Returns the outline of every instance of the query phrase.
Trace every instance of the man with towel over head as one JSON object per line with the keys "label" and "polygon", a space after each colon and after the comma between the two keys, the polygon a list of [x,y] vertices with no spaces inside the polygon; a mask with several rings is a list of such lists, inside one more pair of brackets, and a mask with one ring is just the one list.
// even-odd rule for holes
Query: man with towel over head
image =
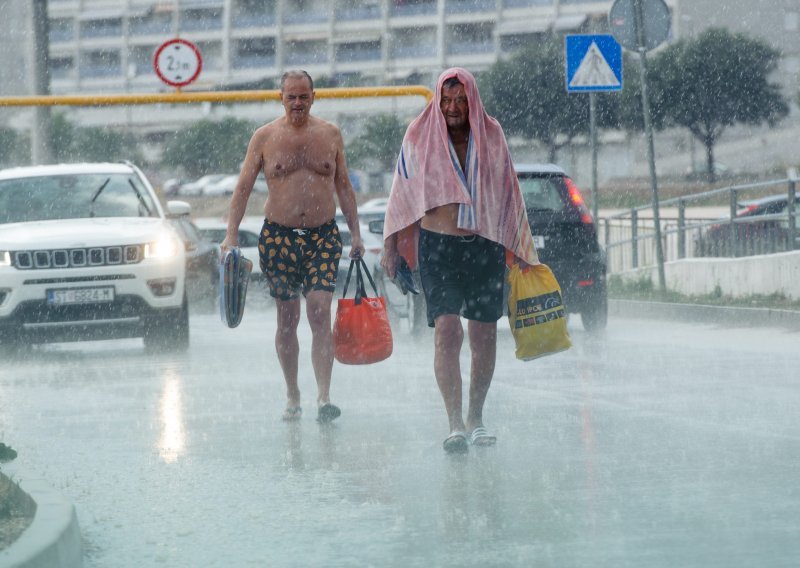
{"label": "man with towel over head", "polygon": [[[497,321],[505,312],[503,297],[506,264],[520,263],[524,266],[539,263],[511,156],[500,124],[485,112],[473,75],[463,68],[450,68],[440,75],[433,100],[408,127],[399,156],[385,218],[383,266],[389,278],[393,277],[402,255],[412,269],[418,266],[426,301],[428,325],[435,328],[435,349],[434,372],[447,411],[450,433],[443,443],[444,450],[450,453],[465,453],[470,445],[492,446],[497,439],[484,428],[482,411],[495,368]],[[464,336],[460,316],[468,319],[468,335],[471,352],[469,403],[465,422],[462,412],[462,380],[459,358]]]}

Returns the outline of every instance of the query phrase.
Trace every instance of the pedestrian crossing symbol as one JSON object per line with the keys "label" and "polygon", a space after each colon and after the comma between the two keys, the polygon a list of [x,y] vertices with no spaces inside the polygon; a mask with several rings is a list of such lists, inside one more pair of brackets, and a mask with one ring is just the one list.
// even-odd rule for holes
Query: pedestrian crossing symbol
{"label": "pedestrian crossing symbol", "polygon": [[621,48],[613,36],[607,35],[569,35],[565,37],[566,60],[566,86],[568,92],[617,91],[622,89],[622,57]]}

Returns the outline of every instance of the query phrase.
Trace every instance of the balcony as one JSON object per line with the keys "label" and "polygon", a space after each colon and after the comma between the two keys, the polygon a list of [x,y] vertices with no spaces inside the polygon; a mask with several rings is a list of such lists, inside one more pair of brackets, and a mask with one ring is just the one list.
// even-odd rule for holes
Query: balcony
{"label": "balcony", "polygon": [[48,36],[50,43],[68,42],[75,40],[75,35],[74,30],[70,29],[60,29],[50,28]]}
{"label": "balcony", "polygon": [[556,0],[503,0],[503,8],[525,8],[529,7],[552,6],[554,5]]}
{"label": "balcony", "polygon": [[180,30],[184,32],[197,31],[214,31],[221,30],[223,26],[221,15],[215,17],[201,18],[182,18],[180,21]]}
{"label": "balcony", "polygon": [[71,79],[74,75],[74,69],[71,65],[69,66],[64,66],[50,67],[49,72],[51,79],[56,80]]}
{"label": "balcony", "polygon": [[434,0],[433,2],[405,3],[396,3],[391,6],[391,15],[395,17],[407,17],[425,15],[435,14],[437,9],[437,4]]}
{"label": "balcony", "polygon": [[162,35],[172,33],[172,22],[170,18],[158,19],[144,19],[136,18],[130,20],[129,27],[129,34],[138,36],[151,35]]}
{"label": "balcony", "polygon": [[81,22],[80,33],[80,37],[89,39],[94,38],[117,37],[122,36],[122,22],[120,18],[113,20],[90,20]]}
{"label": "balcony", "polygon": [[452,41],[447,44],[447,55],[454,55],[481,54],[494,53],[494,43],[484,41],[480,42],[476,41],[460,41],[456,42]]}
{"label": "balcony", "polygon": [[284,14],[283,21],[286,24],[304,24],[323,23],[329,21],[329,15],[327,11],[311,12],[304,11],[300,12]]}
{"label": "balcony", "polygon": [[494,12],[496,9],[496,5],[495,0],[447,0],[446,9],[446,13],[466,13],[489,12]]}
{"label": "balcony", "polygon": [[324,64],[328,63],[328,57],[327,53],[295,53],[289,52],[286,57],[286,63],[290,65],[307,65]]}
{"label": "balcony", "polygon": [[381,10],[379,5],[368,5],[370,6],[346,7],[337,7],[335,10],[335,20],[340,21],[367,20],[379,19],[381,16]]}
{"label": "balcony", "polygon": [[276,63],[276,57],[274,54],[268,55],[257,55],[238,55],[233,58],[232,65],[233,69],[246,69],[269,68],[274,67]]}
{"label": "balcony", "polygon": [[414,45],[410,44],[398,44],[393,46],[392,51],[392,57],[396,59],[419,58],[431,58],[437,56],[437,49],[434,43],[418,44]]}
{"label": "balcony", "polygon": [[117,61],[116,65],[109,63],[100,65],[96,64],[88,65],[81,65],[79,72],[80,78],[85,79],[104,78],[122,76],[121,67]]}
{"label": "balcony", "polygon": [[336,55],[336,61],[340,63],[370,61],[379,61],[382,56],[380,47],[375,49],[357,49],[349,50],[347,49],[337,50]]}
{"label": "balcony", "polygon": [[239,28],[270,27],[275,26],[277,22],[277,16],[273,13],[260,13],[258,14],[239,14],[234,16],[233,21],[234,27]]}

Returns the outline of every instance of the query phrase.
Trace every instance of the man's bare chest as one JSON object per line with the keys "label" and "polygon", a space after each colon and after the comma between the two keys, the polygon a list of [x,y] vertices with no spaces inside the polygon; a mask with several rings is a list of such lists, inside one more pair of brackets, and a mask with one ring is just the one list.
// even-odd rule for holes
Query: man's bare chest
{"label": "man's bare chest", "polygon": [[264,159],[266,174],[271,177],[285,176],[298,171],[305,170],[324,176],[333,174],[335,170],[336,152],[333,146],[322,141],[316,141],[309,138],[302,140],[286,141],[269,144],[264,153]]}

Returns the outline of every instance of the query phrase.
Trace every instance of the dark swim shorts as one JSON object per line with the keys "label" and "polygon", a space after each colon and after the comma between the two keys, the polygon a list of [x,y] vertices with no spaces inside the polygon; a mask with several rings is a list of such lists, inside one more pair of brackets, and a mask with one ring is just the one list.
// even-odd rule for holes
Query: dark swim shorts
{"label": "dark swim shorts", "polygon": [[505,276],[505,250],[502,245],[476,235],[463,237],[437,233],[420,229],[419,260],[420,275],[426,299],[428,325],[433,328],[436,317],[446,314],[458,314],[468,319],[483,322],[495,322],[505,314],[503,295]]}
{"label": "dark swim shorts", "polygon": [[280,300],[292,300],[298,298],[300,289],[305,297],[310,290],[334,291],[342,249],[342,243],[338,227],[334,220],[316,228],[300,229],[283,226],[265,219],[259,238],[259,246],[260,268],[267,278],[271,296]]}

